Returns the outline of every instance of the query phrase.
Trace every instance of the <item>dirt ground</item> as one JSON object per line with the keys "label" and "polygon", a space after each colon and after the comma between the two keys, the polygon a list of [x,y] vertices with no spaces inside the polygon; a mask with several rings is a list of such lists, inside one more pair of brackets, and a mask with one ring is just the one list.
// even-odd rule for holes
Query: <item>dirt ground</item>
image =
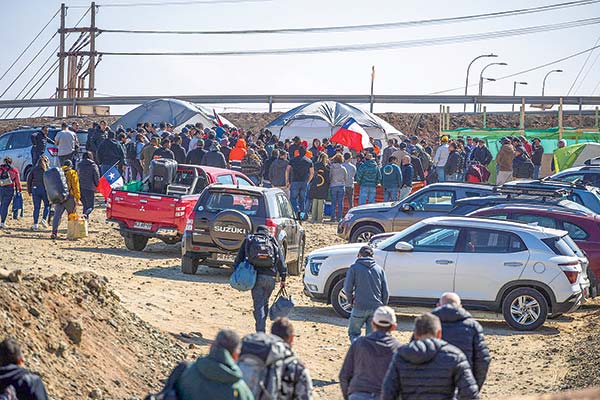
{"label": "dirt ground", "polygon": [[[104,209],[98,208],[92,216],[89,238],[74,242],[65,240],[66,221],[61,227],[60,240],[51,241],[49,231],[31,232],[31,205],[26,194],[26,210],[24,219],[7,221],[7,229],[0,231],[0,267],[47,275],[69,272],[93,271],[108,278],[110,288],[118,293],[125,307],[152,325],[171,334],[190,347],[187,356],[191,358],[207,353],[211,340],[221,327],[232,327],[242,334],[250,333],[254,325],[250,295],[233,290],[228,284],[229,270],[201,267],[195,276],[183,275],[179,267],[179,247],[152,240],[144,252],[135,253],[126,249],[120,236],[111,224],[104,222]],[[573,343],[586,337],[582,332],[589,328],[589,322],[585,317],[599,305],[591,303],[579,312],[555,321],[548,321],[543,328],[531,333],[514,332],[494,316],[481,322],[494,359],[482,396],[487,399],[559,390],[570,374],[577,373],[572,359]],[[294,348],[310,369],[314,382],[317,399],[341,399],[337,376],[347,348],[346,321],[336,315],[330,306],[314,303],[302,294],[301,277],[291,277],[289,284],[297,305],[291,317],[295,323],[297,335]],[[335,226],[330,224],[311,225],[306,223],[308,252],[323,246],[342,242],[335,234]],[[397,309],[401,315],[398,330],[394,335],[404,343],[409,339],[413,315],[424,310]],[[132,378],[125,374],[120,378],[123,383]]]}

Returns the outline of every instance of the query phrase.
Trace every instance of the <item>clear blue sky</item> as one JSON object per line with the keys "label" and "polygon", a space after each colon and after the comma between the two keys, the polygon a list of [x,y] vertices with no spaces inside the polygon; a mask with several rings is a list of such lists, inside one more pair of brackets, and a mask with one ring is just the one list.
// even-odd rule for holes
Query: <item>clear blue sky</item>
{"label": "clear blue sky", "polygon": [[[501,56],[490,61],[507,62],[508,66],[493,66],[485,74],[493,78],[528,68],[593,46],[600,37],[600,24],[559,31],[465,43],[414,48],[342,53],[269,56],[187,57],[135,57],[105,56],[97,70],[97,93],[114,95],[247,94],[364,94],[369,92],[371,64],[376,66],[375,92],[381,94],[425,94],[464,85],[466,65],[478,54],[493,52]],[[557,3],[562,0],[505,0],[501,2],[465,0],[370,0],[275,0],[232,4],[200,4],[180,6],[131,7],[101,7],[97,16],[97,27],[109,29],[208,30],[321,26],[378,23],[458,16]],[[98,51],[180,51],[235,50],[318,46],[399,41],[518,28],[600,16],[600,3],[556,11],[473,22],[409,28],[357,32],[227,36],[187,36],[103,34],[96,39]],[[2,1],[3,22],[0,26],[3,55],[0,59],[0,75],[61,5],[59,0],[24,0],[19,1]],[[546,95],[566,94],[586,57],[584,55],[548,68],[486,85],[484,94],[512,94],[513,80],[527,81],[530,85],[518,87],[518,94],[540,94],[544,73],[553,68],[563,69],[565,73],[552,75],[548,80]],[[0,82],[0,93],[58,27],[58,17],[13,71]],[[597,56],[593,53],[588,64],[591,71],[575,94],[590,95],[599,82],[600,61],[592,65]],[[57,36],[36,63],[3,98],[14,98],[31,75],[59,43]],[[50,97],[57,85],[54,76],[36,97]],[[72,26],[86,9],[69,8],[67,25]],[[375,111],[411,111],[416,107],[377,105]],[[488,62],[484,59],[477,62],[472,70],[471,83],[477,82],[480,68]],[[98,0],[98,4],[138,3],[143,0]],[[66,1],[68,6],[90,5],[89,1]],[[260,106],[252,105],[243,108],[253,110]],[[68,41],[72,42],[77,34],[72,34]],[[476,94],[477,87],[469,89]]]}

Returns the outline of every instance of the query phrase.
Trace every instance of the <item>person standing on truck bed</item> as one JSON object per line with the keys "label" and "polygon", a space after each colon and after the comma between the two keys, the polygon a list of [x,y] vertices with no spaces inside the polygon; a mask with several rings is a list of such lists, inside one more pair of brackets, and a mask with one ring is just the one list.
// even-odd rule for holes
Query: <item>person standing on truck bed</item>
{"label": "person standing on truck bed", "polygon": [[149,174],[150,163],[151,163],[154,152],[158,149],[158,137],[151,137],[149,143],[144,146],[141,152],[140,160],[143,168],[143,174],[146,178]]}
{"label": "person standing on truck bed", "polygon": [[165,138],[161,140],[161,147],[160,147],[155,151],[153,155],[153,159],[159,158],[163,158],[175,160],[175,158],[174,153],[170,150],[171,144],[171,140],[167,137],[165,137]]}
{"label": "person standing on truck bed", "polygon": [[[285,288],[285,282],[288,271],[285,261],[285,257],[277,241],[270,233],[267,226],[263,225],[259,225],[256,230],[256,234],[248,234],[242,243],[233,265],[237,265],[244,261],[247,261],[254,266],[257,273],[256,283],[251,292],[252,296],[254,309],[255,327],[257,332],[265,332],[267,315],[269,310],[269,299],[275,287],[275,277],[279,274],[281,281],[280,286]],[[261,255],[263,250],[270,255],[267,261],[262,261],[259,266],[256,260]]]}

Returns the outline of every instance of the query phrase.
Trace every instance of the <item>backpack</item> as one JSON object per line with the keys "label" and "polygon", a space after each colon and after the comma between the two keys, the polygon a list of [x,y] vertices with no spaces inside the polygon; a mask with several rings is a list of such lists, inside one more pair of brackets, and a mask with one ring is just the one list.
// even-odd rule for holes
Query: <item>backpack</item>
{"label": "backpack", "polygon": [[296,360],[296,358],[287,347],[284,341],[280,338],[274,335],[270,335],[263,332],[259,332],[248,335],[242,340],[242,346],[238,364],[243,376],[243,379],[250,389],[253,395],[255,400],[263,400],[280,399],[282,394],[293,392],[293,387],[288,387],[293,384],[293,379],[287,379],[287,366]]}
{"label": "backpack", "polygon": [[[178,380],[189,365],[189,362],[180,362],[168,377],[164,387],[159,393],[155,394],[150,394],[143,399],[145,400],[179,400],[175,388],[175,386]],[[0,400],[4,400],[1,396],[0,394]]]}
{"label": "backpack", "polygon": [[126,158],[129,160],[133,160],[137,159],[137,155],[136,142],[132,141],[131,141],[126,144]]}
{"label": "backpack", "polygon": [[7,387],[1,392],[0,393],[0,400],[18,400],[15,389],[12,385],[11,385]]}
{"label": "backpack", "polygon": [[13,184],[13,182],[10,176],[9,171],[9,167],[5,166],[1,166],[3,167],[0,167],[0,187],[7,186],[9,186]]}
{"label": "backpack", "polygon": [[234,271],[230,277],[230,285],[235,289],[241,291],[245,291],[253,289],[255,285],[257,273],[253,266],[247,261],[243,261],[235,267]]}
{"label": "backpack", "polygon": [[64,172],[61,168],[55,167],[54,168],[50,168],[44,172],[43,177],[44,184],[47,194],[49,200],[51,204],[58,204],[62,203],[66,201],[69,195],[69,189]]}
{"label": "backpack", "polygon": [[276,249],[270,237],[263,234],[254,234],[247,237],[245,251],[246,259],[252,266],[259,268],[268,268],[273,267],[276,255]]}

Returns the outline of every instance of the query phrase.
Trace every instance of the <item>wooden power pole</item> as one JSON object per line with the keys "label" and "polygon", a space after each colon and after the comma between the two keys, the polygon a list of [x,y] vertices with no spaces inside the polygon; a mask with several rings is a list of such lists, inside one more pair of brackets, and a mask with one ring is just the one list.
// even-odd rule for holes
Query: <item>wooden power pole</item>
{"label": "wooden power pole", "polygon": [[92,1],[91,6],[91,12],[90,35],[90,54],[88,72],[89,70],[89,76],[88,97],[93,98],[95,93],[95,77],[96,55],[95,39],[96,35],[96,3]]}
{"label": "wooden power pole", "polygon": [[[64,90],[65,86],[64,84],[65,62],[65,31],[66,11],[66,7],[64,3],[61,4],[60,19],[60,27],[59,32],[60,36],[59,55],[59,68],[58,85],[56,93],[56,99],[64,99]],[[63,117],[63,106],[57,106],[56,111],[56,117]]]}

